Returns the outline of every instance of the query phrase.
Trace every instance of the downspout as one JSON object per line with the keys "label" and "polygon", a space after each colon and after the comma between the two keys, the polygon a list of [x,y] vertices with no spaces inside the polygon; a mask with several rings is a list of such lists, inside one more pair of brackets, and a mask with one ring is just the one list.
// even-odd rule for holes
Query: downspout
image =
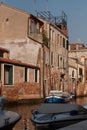
{"label": "downspout", "polygon": [[42,43],[43,53],[43,98],[45,98],[46,94],[45,96],[45,91],[44,78],[44,43]]}
{"label": "downspout", "polygon": [[[51,37],[50,30],[50,23],[49,25],[49,69],[50,81],[50,87],[51,85],[51,71],[50,58],[50,53],[51,55],[50,46],[50,41]],[[51,87],[50,89],[52,89]]]}

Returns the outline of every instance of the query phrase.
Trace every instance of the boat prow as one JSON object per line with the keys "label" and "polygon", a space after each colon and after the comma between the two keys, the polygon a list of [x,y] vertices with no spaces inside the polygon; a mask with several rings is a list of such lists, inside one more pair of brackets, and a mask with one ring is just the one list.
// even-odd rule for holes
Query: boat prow
{"label": "boat prow", "polygon": [[21,115],[19,113],[11,111],[5,110],[4,109],[3,104],[7,102],[6,101],[5,97],[0,97],[0,130],[12,130],[16,123],[21,119]]}

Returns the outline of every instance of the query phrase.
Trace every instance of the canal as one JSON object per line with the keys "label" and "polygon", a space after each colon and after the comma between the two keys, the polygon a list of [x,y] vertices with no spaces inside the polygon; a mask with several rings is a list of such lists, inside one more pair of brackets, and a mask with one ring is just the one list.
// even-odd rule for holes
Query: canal
{"label": "canal", "polygon": [[[14,130],[25,130],[24,127],[25,129],[24,124],[25,119],[27,123],[27,127],[28,129],[26,130],[35,130],[33,125],[32,124],[30,120],[31,115],[31,111],[34,109],[40,108],[39,107],[40,103],[36,104],[35,103],[30,105],[30,103],[21,103],[20,105],[18,104],[14,104],[6,106],[7,111],[8,110],[15,111],[21,114],[22,116],[21,120],[17,123],[13,129]],[[83,97],[85,98],[78,98],[75,100],[71,101],[71,103],[82,104],[86,104],[87,102],[87,97]]]}

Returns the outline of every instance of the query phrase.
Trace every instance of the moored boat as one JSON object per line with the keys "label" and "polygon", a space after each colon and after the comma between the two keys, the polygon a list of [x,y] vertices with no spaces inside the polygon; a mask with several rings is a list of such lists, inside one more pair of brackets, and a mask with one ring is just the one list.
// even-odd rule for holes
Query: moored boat
{"label": "moored boat", "polygon": [[39,129],[37,130],[42,129],[40,130],[45,129],[43,130],[48,129],[49,129],[53,130],[67,126],[69,126],[69,125],[77,123],[84,120],[87,120],[87,108],[86,110],[83,106],[75,104],[65,104],[49,103],[43,103],[38,110],[33,110],[31,118],[31,120],[36,129]]}
{"label": "moored boat", "polygon": [[19,113],[11,111],[5,110],[4,109],[3,105],[6,101],[6,98],[4,97],[0,97],[0,130],[12,130],[16,123],[21,119],[21,115]]}
{"label": "moored boat", "polygon": [[44,102],[47,103],[65,103],[65,98],[63,97],[61,97],[53,95],[52,96],[48,96],[46,97]]}
{"label": "moored boat", "polygon": [[46,97],[44,102],[47,103],[65,103],[70,101],[71,99],[70,95],[69,94],[69,93],[55,90],[51,90],[53,91],[50,91],[49,95]]}
{"label": "moored boat", "polygon": [[83,121],[82,121],[78,123],[73,124],[69,126],[68,126],[58,129],[55,130],[87,130],[87,120]]}

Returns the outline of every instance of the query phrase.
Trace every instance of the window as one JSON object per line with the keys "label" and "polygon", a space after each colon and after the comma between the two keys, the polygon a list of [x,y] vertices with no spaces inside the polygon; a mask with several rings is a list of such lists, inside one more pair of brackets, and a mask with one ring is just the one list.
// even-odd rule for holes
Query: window
{"label": "window", "polygon": [[7,85],[12,85],[13,83],[13,66],[9,65],[4,65],[4,84]]}
{"label": "window", "polygon": [[74,77],[74,69],[72,72],[72,77]]}
{"label": "window", "polygon": [[49,33],[50,41],[51,39],[51,28]]}
{"label": "window", "polygon": [[49,65],[49,53],[45,51],[44,52],[44,63],[47,65]]}
{"label": "window", "polygon": [[54,30],[50,29],[50,40],[53,41],[54,37]]}
{"label": "window", "polygon": [[25,68],[25,82],[27,82],[27,68]]}
{"label": "window", "polygon": [[58,55],[58,68],[59,66],[59,53]]}
{"label": "window", "polygon": [[30,25],[30,33],[37,33],[37,23],[33,20],[31,20]]}
{"label": "window", "polygon": [[79,68],[79,81],[83,81],[82,80],[83,71],[82,68]]}
{"label": "window", "polygon": [[3,53],[4,52],[0,51],[0,57],[3,57]]}
{"label": "window", "polygon": [[62,70],[63,68],[63,59],[61,54],[59,60],[60,60],[60,64],[59,66]]}
{"label": "window", "polygon": [[35,75],[34,77],[35,79],[34,78],[35,82],[39,82],[39,70],[35,69]]}
{"label": "window", "polygon": [[53,53],[52,51],[51,53],[51,63],[52,67],[54,64]]}
{"label": "window", "polygon": [[82,72],[83,74],[82,69],[82,68],[79,68],[79,75],[82,76]]}
{"label": "window", "polygon": [[68,40],[66,40],[66,48],[68,51],[69,44]]}
{"label": "window", "polygon": [[65,49],[65,38],[63,38],[63,46]]}
{"label": "window", "polygon": [[60,45],[62,45],[62,36],[60,36]]}
{"label": "window", "polygon": [[58,33],[57,38],[57,43],[59,44],[60,39],[60,35]]}
{"label": "window", "polygon": [[52,42],[54,39],[54,30],[52,30]]}

